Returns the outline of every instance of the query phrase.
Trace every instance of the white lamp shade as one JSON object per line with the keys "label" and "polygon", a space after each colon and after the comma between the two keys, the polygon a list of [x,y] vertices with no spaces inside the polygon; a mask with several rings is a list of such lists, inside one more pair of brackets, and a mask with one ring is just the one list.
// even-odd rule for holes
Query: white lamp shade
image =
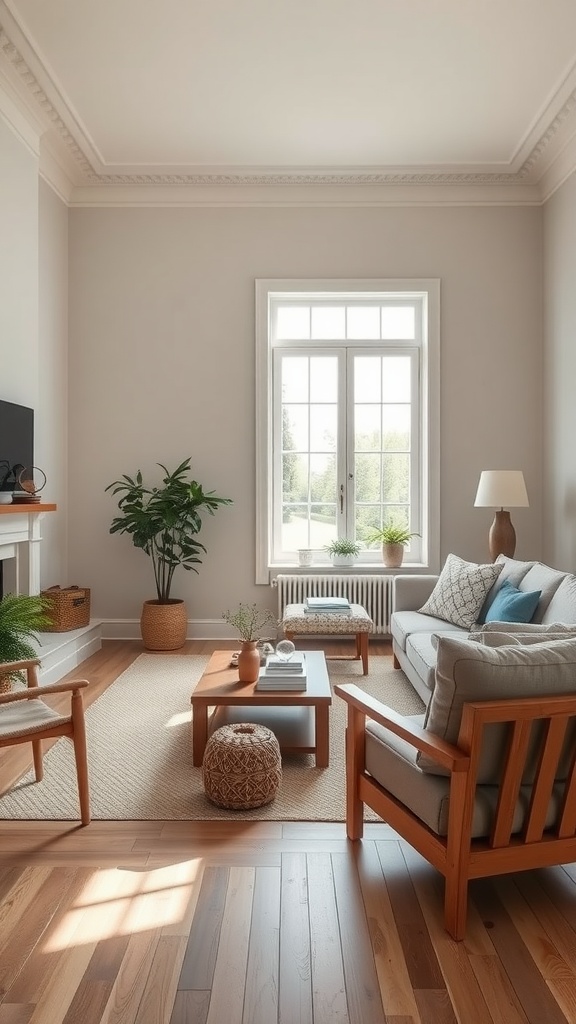
{"label": "white lamp shade", "polygon": [[475,502],[475,507],[492,507],[496,508],[513,507],[528,507],[529,503],[524,479],[522,471],[502,470],[481,471]]}

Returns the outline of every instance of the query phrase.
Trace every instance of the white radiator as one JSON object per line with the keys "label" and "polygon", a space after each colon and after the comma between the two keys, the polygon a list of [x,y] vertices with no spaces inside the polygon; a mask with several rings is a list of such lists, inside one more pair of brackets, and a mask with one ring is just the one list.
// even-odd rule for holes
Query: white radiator
{"label": "white radiator", "polygon": [[346,596],[351,603],[363,605],[373,621],[372,633],[385,634],[390,633],[390,622],[392,577],[364,574],[348,575],[311,575],[281,574],[271,583],[278,588],[278,617],[281,618],[286,604],[303,603],[307,596]]}

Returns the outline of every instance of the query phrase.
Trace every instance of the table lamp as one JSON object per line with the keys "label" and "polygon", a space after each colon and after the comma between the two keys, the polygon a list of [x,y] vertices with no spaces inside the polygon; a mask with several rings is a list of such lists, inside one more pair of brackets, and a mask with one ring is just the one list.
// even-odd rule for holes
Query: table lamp
{"label": "table lamp", "polygon": [[529,503],[524,479],[522,471],[504,470],[481,471],[474,507],[492,507],[496,509],[494,519],[489,532],[489,549],[493,562],[500,553],[513,558],[516,545],[516,534],[510,518],[510,513],[503,507],[528,507]]}

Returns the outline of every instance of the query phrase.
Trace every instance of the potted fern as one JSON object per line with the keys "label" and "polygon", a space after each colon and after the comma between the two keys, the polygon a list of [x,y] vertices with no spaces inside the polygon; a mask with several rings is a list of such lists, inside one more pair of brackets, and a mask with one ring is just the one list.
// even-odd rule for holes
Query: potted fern
{"label": "potted fern", "polygon": [[22,660],[38,658],[38,649],[32,644],[32,640],[38,640],[36,633],[51,622],[47,612],[50,604],[40,595],[29,595],[8,593],[0,601],[0,692],[8,692],[11,688],[12,679],[20,677],[20,673],[2,674],[2,664]]}
{"label": "potted fern", "polygon": [[231,503],[231,499],[218,496],[212,491],[206,491],[191,475],[190,457],[171,472],[162,464],[158,463],[164,474],[160,485],[150,487],[144,484],[142,473],[139,469],[134,477],[125,475],[105,488],[114,495],[121,495],[118,499],[119,514],[112,521],[109,533],[127,533],[135,546],[151,558],[156,588],[156,598],[144,601],[141,619],[141,629],[144,646],[151,650],[172,650],[183,646],[186,640],[187,622],[186,606],[182,599],[172,597],[173,578],[177,567],[196,572],[206,548],[198,539],[204,512],[213,516],[218,508]]}
{"label": "potted fern", "polygon": [[382,546],[382,554],[384,563],[387,567],[396,568],[402,565],[405,547],[409,542],[411,538],[420,535],[410,531],[406,525],[392,520],[387,520],[382,527],[374,531],[371,537],[371,542],[380,542]]}

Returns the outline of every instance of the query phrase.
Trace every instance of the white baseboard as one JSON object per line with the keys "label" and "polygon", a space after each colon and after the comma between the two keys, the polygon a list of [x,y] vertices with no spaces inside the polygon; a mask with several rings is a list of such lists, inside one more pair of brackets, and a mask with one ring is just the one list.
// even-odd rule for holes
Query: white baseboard
{"label": "white baseboard", "polygon": [[[223,640],[238,641],[238,636],[231,634],[230,626],[221,619],[214,620],[188,620],[187,629],[187,640]],[[134,619],[101,620],[102,639],[135,640],[141,640],[140,618]]]}
{"label": "white baseboard", "polygon": [[60,633],[38,633],[38,656],[41,660],[40,673],[40,682],[46,685],[57,681],[84,661],[102,647],[102,630],[100,620],[91,620],[89,625],[85,627]]}

